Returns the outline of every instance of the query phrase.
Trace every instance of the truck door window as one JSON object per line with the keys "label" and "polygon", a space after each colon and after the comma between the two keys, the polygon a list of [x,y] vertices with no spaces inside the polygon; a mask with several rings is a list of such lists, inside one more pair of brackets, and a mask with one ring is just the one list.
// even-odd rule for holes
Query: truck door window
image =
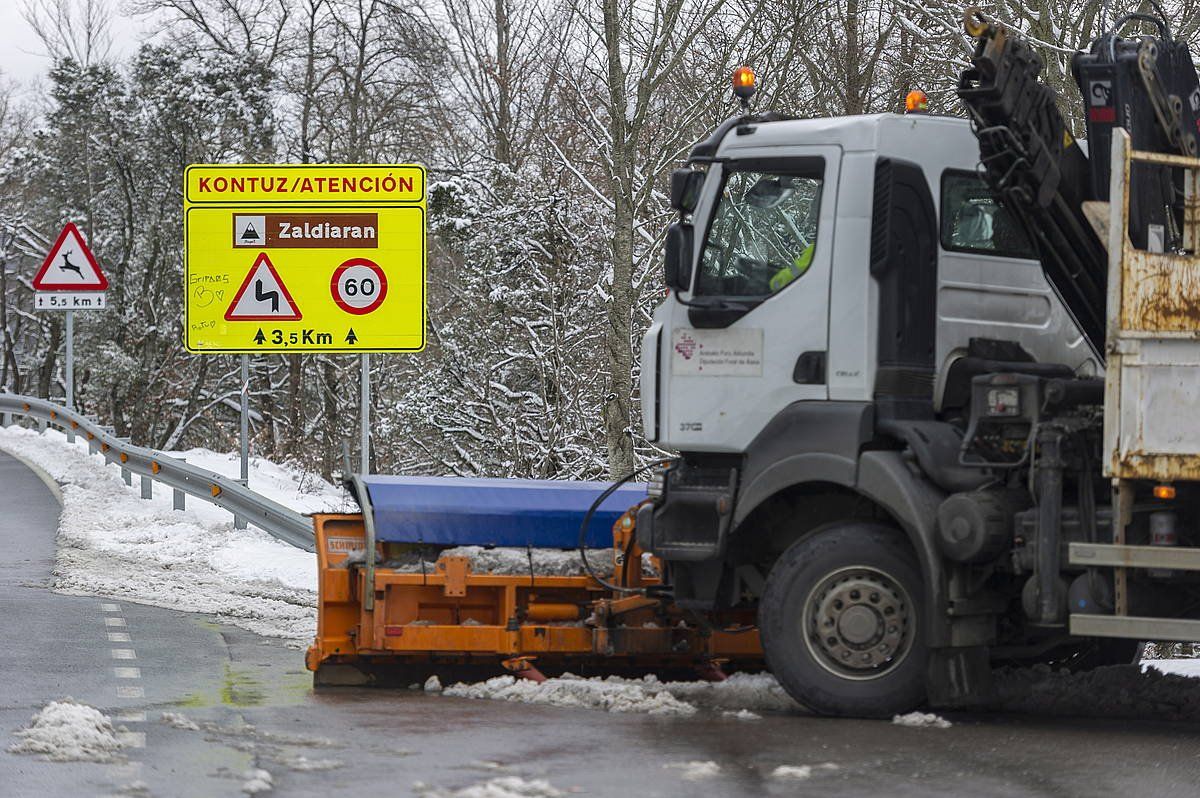
{"label": "truck door window", "polygon": [[760,171],[733,171],[726,174],[721,193],[706,234],[694,291],[696,295],[731,297],[768,297],[805,275],[810,265],[816,248],[822,184],[821,173],[789,174]]}
{"label": "truck door window", "polygon": [[948,171],[943,174],[941,192],[941,241],[943,249],[1014,258],[1036,259],[1037,255],[1017,217],[1001,204],[1000,200],[974,172]]}

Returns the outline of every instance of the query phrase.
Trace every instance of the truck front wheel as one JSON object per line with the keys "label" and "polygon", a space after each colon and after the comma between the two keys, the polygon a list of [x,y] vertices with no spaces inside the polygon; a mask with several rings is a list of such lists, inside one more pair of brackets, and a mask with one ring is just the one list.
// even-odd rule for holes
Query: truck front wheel
{"label": "truck front wheel", "polygon": [[924,701],[927,651],[924,641],[922,578],[915,558],[899,532],[883,525],[855,521],[831,525],[795,543],[781,556],[770,571],[759,609],[759,625],[768,666],[787,692],[799,702],[820,714],[863,717],[886,717],[914,709]]}

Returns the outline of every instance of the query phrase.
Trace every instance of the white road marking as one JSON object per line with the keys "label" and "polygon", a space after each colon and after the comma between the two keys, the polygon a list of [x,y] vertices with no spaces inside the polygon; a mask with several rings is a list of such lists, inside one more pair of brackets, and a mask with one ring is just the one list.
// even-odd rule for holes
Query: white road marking
{"label": "white road marking", "polygon": [[144,688],[140,686],[118,686],[116,689],[117,696],[121,698],[144,698],[145,696]]}
{"label": "white road marking", "polygon": [[117,738],[123,746],[133,748],[144,748],[146,744],[146,732],[132,732],[126,731],[116,733]]}
{"label": "white road marking", "polygon": [[103,612],[110,613],[118,613],[122,611],[119,605],[111,603],[103,603],[100,605]]}
{"label": "white road marking", "polygon": [[147,716],[145,711],[139,711],[131,710],[119,712],[115,714],[115,720],[120,723],[140,723],[146,721]]}
{"label": "white road marking", "polygon": [[114,667],[113,670],[116,678],[129,679],[137,679],[141,677],[140,668],[134,667]]}
{"label": "white road marking", "polygon": [[104,620],[107,627],[125,627],[126,623],[125,619],[118,617],[106,617]]}
{"label": "white road marking", "polygon": [[108,632],[107,634],[109,642],[121,642],[126,643],[131,642],[131,638],[128,632]]}
{"label": "white road marking", "polygon": [[113,659],[124,660],[132,660],[136,659],[136,652],[132,649],[111,649],[111,656]]}

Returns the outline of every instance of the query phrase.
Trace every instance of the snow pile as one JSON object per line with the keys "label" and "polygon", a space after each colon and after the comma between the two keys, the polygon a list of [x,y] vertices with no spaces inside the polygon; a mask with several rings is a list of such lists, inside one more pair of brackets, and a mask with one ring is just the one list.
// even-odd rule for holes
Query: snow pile
{"label": "snow pile", "polygon": [[654,715],[690,715],[696,713],[696,707],[675,698],[659,684],[656,689],[613,677],[606,679],[584,679],[568,674],[539,683],[506,675],[475,684],[458,683],[443,690],[442,696],[495,700],[576,708],[599,709],[615,713],[642,713]]}
{"label": "snow pile", "polygon": [[335,758],[323,759],[309,759],[302,755],[292,757],[286,757],[280,761],[291,770],[302,772],[310,772],[327,771],[344,767],[344,762]]}
{"label": "snow pile", "polygon": [[1000,669],[994,676],[996,707],[1009,711],[1040,715],[1123,718],[1152,718],[1160,720],[1200,721],[1200,679],[1164,672],[1172,661],[1151,661],[1141,665],[1114,665],[1078,673],[1041,666],[1025,669]]}
{"label": "snow pile", "polygon": [[445,689],[442,694],[451,697],[494,700],[602,710],[617,713],[639,713],[657,715],[691,716],[701,709],[725,711],[740,719],[752,720],[758,717],[757,712],[795,710],[797,706],[769,674],[736,673],[723,682],[661,682],[653,674],[636,680],[617,677],[600,677],[584,678],[568,674],[539,683],[506,675],[475,684],[459,683]]}
{"label": "snow pile", "polygon": [[901,715],[895,715],[892,720],[893,724],[907,727],[920,728],[937,728],[942,729],[952,727],[951,722],[933,713],[924,713],[916,711]]}
{"label": "snow pile", "polygon": [[53,761],[76,761],[109,762],[123,748],[110,719],[94,708],[67,698],[49,704],[33,716],[31,726],[14,733],[20,740],[9,747],[10,753],[39,754],[45,759]]}
{"label": "snow pile", "polygon": [[[73,445],[66,442],[64,435],[53,430],[43,433],[12,427],[0,429],[0,447],[39,466],[61,485],[64,505],[59,528],[55,589],[70,594],[106,596],[180,610],[211,614],[256,633],[300,642],[310,640],[315,630],[316,556],[282,543],[257,529],[236,530],[228,512],[189,496],[186,512],[172,510],[172,491],[156,484],[152,500],[141,500],[139,491],[123,484],[119,469],[88,453],[82,437]],[[340,506],[341,494],[332,486],[301,488],[301,476],[266,461],[255,460],[249,487],[297,509]],[[199,450],[185,452],[190,462],[236,474],[236,459]]]}
{"label": "snow pile", "polygon": [[827,762],[815,766],[807,765],[794,766],[788,765],[782,765],[775,768],[770,774],[770,778],[785,781],[797,781],[810,779],[815,771],[832,771],[838,769],[838,764]]}
{"label": "snow pile", "polygon": [[[480,546],[459,546],[438,550],[430,547],[422,554],[411,553],[383,562],[383,566],[404,573],[434,572],[436,559],[448,556],[468,558],[472,572],[501,575],[577,576],[586,574],[578,551],[574,549],[487,548]],[[614,570],[612,549],[588,549],[588,561],[594,573],[603,578],[612,577]],[[650,561],[643,558],[643,576],[657,576],[657,572]]]}
{"label": "snow pile", "polygon": [[749,710],[743,709],[739,710],[727,710],[721,713],[723,716],[745,721],[760,720],[762,716]]}
{"label": "snow pile", "polygon": [[1176,659],[1145,660],[1141,661],[1142,671],[1152,668],[1162,673],[1188,677],[1200,677],[1200,657],[1196,658]]}
{"label": "snow pile", "polygon": [[432,675],[427,679],[423,686],[423,690],[427,692],[441,692],[444,688],[436,675]]}
{"label": "snow pile", "polygon": [[717,762],[711,761],[692,761],[677,763],[671,763],[663,765],[663,769],[676,769],[681,771],[681,778],[690,781],[700,781],[720,775],[721,769]]}
{"label": "snow pile", "polygon": [[177,729],[193,731],[200,731],[199,725],[181,713],[163,712],[161,715],[162,722]]}
{"label": "snow pile", "polygon": [[[505,548],[485,548],[478,546],[462,546],[444,550],[439,556],[463,556],[470,560],[472,571],[502,575],[518,575],[530,573],[532,560],[532,572],[537,575],[554,576],[573,576],[585,573],[579,552],[575,550]],[[588,551],[588,560],[594,571],[601,576],[611,576],[613,572],[612,549],[594,549]]]}
{"label": "snow pile", "polygon": [[526,780],[516,776],[505,776],[496,778],[455,791],[448,791],[430,787],[420,783],[414,785],[414,791],[424,798],[559,798],[566,793],[555,788],[546,781],[538,779]]}
{"label": "snow pile", "polygon": [[[282,465],[263,458],[251,457],[249,461],[249,487],[257,493],[301,513],[340,511],[357,512],[358,507],[344,490],[325,481],[319,475],[288,465]],[[167,452],[171,456],[183,459],[189,464],[233,478],[240,478],[240,455],[236,453],[221,453],[202,448],[194,448],[186,450]]]}
{"label": "snow pile", "polygon": [[268,771],[258,768],[246,771],[243,775],[244,782],[241,787],[241,791],[249,795],[254,795],[260,793],[271,791],[274,787],[272,775]]}

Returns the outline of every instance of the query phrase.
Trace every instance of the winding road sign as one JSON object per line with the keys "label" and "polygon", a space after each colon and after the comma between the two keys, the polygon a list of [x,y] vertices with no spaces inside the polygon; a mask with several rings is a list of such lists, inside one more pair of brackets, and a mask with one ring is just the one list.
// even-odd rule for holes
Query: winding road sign
{"label": "winding road sign", "polygon": [[186,168],[184,184],[185,254],[185,344],[189,352],[236,353],[318,351],[339,352],[414,352],[425,345],[425,227],[426,183],[424,167],[411,165],[195,165]]}

